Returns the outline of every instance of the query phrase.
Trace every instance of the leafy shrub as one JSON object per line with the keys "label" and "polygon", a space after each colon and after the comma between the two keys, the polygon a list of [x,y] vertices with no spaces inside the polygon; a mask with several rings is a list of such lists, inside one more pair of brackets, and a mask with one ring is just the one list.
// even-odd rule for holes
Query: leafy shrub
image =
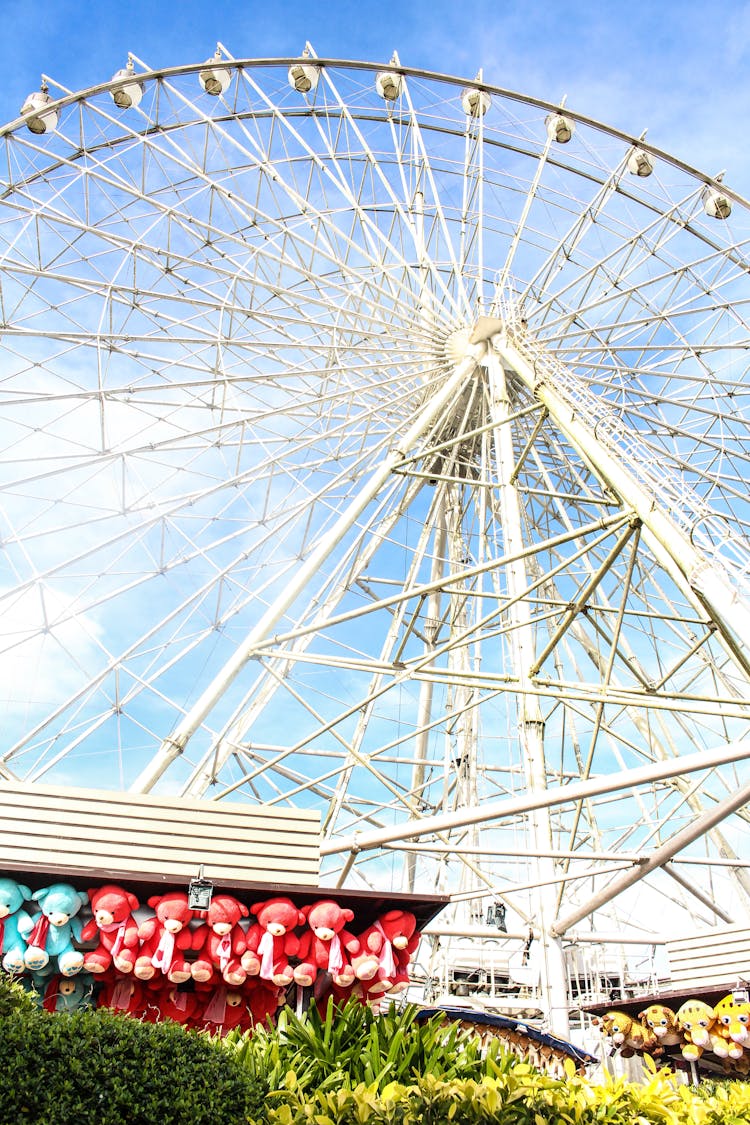
{"label": "leafy shrub", "polygon": [[36,1005],[30,994],[22,986],[18,981],[0,973],[0,1019],[7,1016],[12,1012],[20,1012],[29,1014],[36,1011]]}
{"label": "leafy shrub", "polygon": [[726,1088],[721,1102],[699,1096],[692,1087],[677,1085],[669,1075],[654,1074],[642,1085],[618,1079],[595,1085],[574,1074],[572,1064],[565,1082],[544,1075],[523,1063],[480,1082],[465,1079],[445,1082],[430,1074],[407,1086],[393,1083],[379,1092],[368,1086],[314,1092],[302,1091],[292,1075],[273,1101],[265,1118],[271,1125],[418,1125],[611,1125],[748,1125],[750,1102],[747,1088],[738,1082]]}
{"label": "leafy shrub", "polygon": [[3,1065],[0,1069],[0,1102],[5,1122],[42,1122],[46,1125],[153,1125],[184,1121],[195,1125],[245,1122],[252,1099],[251,1083],[231,1054],[207,1038],[170,1023],[151,1025],[103,1010],[51,1015],[43,1011],[12,1006],[8,1012],[8,998],[17,994],[2,982],[0,1010],[7,1012],[0,1020]]}
{"label": "leafy shrub", "polygon": [[503,1052],[496,1043],[485,1057],[477,1037],[453,1023],[446,1025],[441,1015],[422,1022],[417,1021],[418,1007],[408,1006],[399,1010],[393,1006],[379,1015],[357,1001],[351,1001],[340,1010],[329,1004],[324,1018],[314,1007],[300,1018],[287,1009],[280,1013],[277,1026],[257,1029],[251,1038],[231,1033],[227,1040],[258,1089],[265,1084],[267,1092],[283,1088],[290,1073],[294,1074],[299,1092],[350,1088],[362,1084],[378,1092],[391,1082],[409,1083],[418,1076],[433,1075],[446,1079],[476,1078],[516,1065],[516,1060]]}

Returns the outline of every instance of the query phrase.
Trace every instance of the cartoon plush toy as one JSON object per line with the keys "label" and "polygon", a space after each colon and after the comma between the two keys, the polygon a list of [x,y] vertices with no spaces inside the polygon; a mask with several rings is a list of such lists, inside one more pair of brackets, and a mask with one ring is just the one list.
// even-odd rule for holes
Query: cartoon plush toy
{"label": "cartoon plush toy", "polygon": [[734,994],[730,993],[719,1001],[714,1009],[717,1022],[716,1029],[727,1045],[727,1057],[737,1060],[742,1057],[732,1046],[742,1047],[750,1047],[750,1033],[748,1029],[750,1022],[750,1005],[746,1002],[735,998]]}
{"label": "cartoon plush toy", "polygon": [[110,970],[104,980],[104,985],[97,998],[97,1007],[106,1007],[116,1012],[133,1016],[141,1016],[145,1011],[147,1000],[145,986],[137,979],[133,975],[119,976]]}
{"label": "cartoon plush toy", "polygon": [[19,977],[19,982],[27,993],[29,993],[37,1007],[42,1007],[45,992],[53,975],[60,978],[60,974],[56,973],[56,967],[53,958],[43,969],[29,973],[25,972]]}
{"label": "cartoon plush toy", "polygon": [[57,967],[62,976],[72,976],[79,972],[83,965],[83,954],[74,949],[71,939],[80,940],[82,928],[80,921],[75,915],[88,901],[88,895],[65,883],[58,883],[34,892],[34,897],[42,911],[19,925],[19,932],[28,944],[24,956],[24,963],[28,969],[37,970],[45,967],[53,956],[57,956]]}
{"label": "cartoon plush toy", "polygon": [[24,956],[26,944],[18,929],[22,924],[28,933],[33,925],[31,919],[26,911],[22,909],[23,903],[32,900],[32,892],[28,887],[10,878],[0,878],[0,954],[2,954],[2,967],[9,973],[20,973],[24,968]]}
{"label": "cartoon plush toy", "polygon": [[345,924],[354,918],[353,912],[331,900],[321,900],[303,909],[309,928],[300,940],[298,955],[301,963],[294,969],[294,980],[301,986],[312,985],[319,970],[330,973],[333,982],[342,988],[354,982],[355,973],[349,961],[349,954],[357,955],[360,951],[359,939],[344,929]]}
{"label": "cartoon plush toy", "polygon": [[82,929],[82,941],[90,941],[98,932],[99,938],[97,948],[84,954],[84,967],[89,973],[102,974],[113,964],[122,973],[132,973],[139,945],[138,926],[131,912],[139,908],[139,903],[136,896],[117,885],[109,884],[88,891],[93,917]]}
{"label": "cartoon plush toy", "polygon": [[270,985],[258,979],[249,979],[245,985],[248,1006],[250,1015],[250,1026],[266,1025],[270,1017],[275,1017],[277,1010],[284,1002],[284,989]]}
{"label": "cartoon plush toy", "polygon": [[191,977],[191,969],[183,954],[193,948],[194,936],[188,926],[195,914],[188,904],[187,894],[180,892],[170,892],[160,896],[153,896],[147,903],[156,911],[156,915],[142,923],[138,932],[142,945],[134,966],[134,973],[140,980],[150,980],[159,971],[173,983],[182,983]]}
{"label": "cartoon plush toy", "polygon": [[716,1016],[713,1008],[704,1002],[696,999],[688,999],[676,1012],[677,1024],[683,1035],[682,1056],[689,1061],[694,1061],[701,1057],[704,1051],[712,1049],[712,1030],[716,1022]]}
{"label": "cartoon plush toy", "polygon": [[656,1037],[661,1046],[675,1045],[681,1042],[674,1011],[663,1005],[655,1004],[648,1007],[637,1015],[646,1031],[651,1031]]}
{"label": "cartoon plush toy", "polygon": [[591,1022],[595,1026],[600,1026],[603,1034],[611,1039],[613,1047],[619,1051],[625,1058],[631,1057],[637,1052],[653,1052],[658,1046],[658,1040],[652,1032],[648,1031],[636,1020],[625,1013],[615,1010],[610,1010],[601,1017],[594,1017]]}
{"label": "cartoon plush toy", "polygon": [[195,932],[193,948],[198,950],[198,958],[191,966],[192,977],[197,981],[205,982],[217,979],[217,969],[225,983],[234,986],[243,984],[248,975],[240,960],[241,955],[246,951],[246,936],[239,923],[241,918],[250,915],[247,907],[231,896],[220,894],[213,897],[206,916],[206,923]]}
{"label": "cartoon plush toy", "polygon": [[166,1020],[187,1025],[193,1020],[200,1007],[200,999],[196,993],[184,990],[170,983],[164,984],[157,979],[146,986],[146,999],[144,1015],[146,1022],[162,1022]]}
{"label": "cartoon plush toy", "polygon": [[295,978],[288,958],[298,955],[299,941],[293,931],[296,926],[304,923],[305,915],[287,898],[277,897],[252,905],[249,912],[259,919],[250,929],[247,935],[247,950],[242,959],[242,964],[249,976],[257,974],[264,980],[270,981],[276,986],[285,987]]}
{"label": "cartoon plush toy", "polygon": [[359,937],[361,952],[352,958],[352,966],[358,979],[368,983],[367,992],[371,995],[381,992],[400,992],[409,987],[408,967],[412,954],[419,944],[420,936],[416,929],[416,918],[412,913],[396,909],[387,912],[363,933]]}
{"label": "cartoon plush toy", "polygon": [[93,1007],[93,978],[90,974],[83,972],[71,978],[55,974],[48,979],[41,1001],[41,1005],[47,1012],[71,1012]]}
{"label": "cartoon plush toy", "polygon": [[[228,988],[222,981],[216,987],[199,984],[197,989],[199,996],[199,1014],[193,1019],[194,1026],[212,1033],[224,1034],[234,1028],[248,1029],[252,1024],[247,993],[244,988]],[[201,994],[205,998],[201,1009],[200,1004]]]}

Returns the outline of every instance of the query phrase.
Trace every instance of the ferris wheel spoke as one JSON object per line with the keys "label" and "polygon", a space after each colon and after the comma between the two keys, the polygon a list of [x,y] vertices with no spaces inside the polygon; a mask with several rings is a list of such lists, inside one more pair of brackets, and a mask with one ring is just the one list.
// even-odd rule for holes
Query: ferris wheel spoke
{"label": "ferris wheel spoke", "polygon": [[627,261],[640,246],[643,262],[653,255],[659,255],[670,240],[678,238],[682,232],[683,226],[697,210],[700,200],[700,192],[694,189],[669,210],[669,214],[652,216],[645,225],[624,238],[616,240],[612,248],[596,258],[590,266],[570,272],[571,276],[542,300],[538,315],[535,309],[535,326],[554,329],[556,321],[547,319],[555,307],[564,308],[561,302],[575,295],[576,318],[598,306],[603,298],[597,292],[590,300],[589,295],[603,276],[605,283],[605,292],[615,289],[614,283],[627,268]]}
{"label": "ferris wheel spoke", "polygon": [[[563,269],[567,259],[573,256],[579,245],[597,221],[601,213],[605,212],[610,199],[618,190],[628,165],[628,152],[619,163],[611,170],[591,201],[573,221],[548,254],[545,260],[529,280],[524,289],[519,295],[519,304],[523,307],[527,298],[536,295],[537,301],[540,295],[549,291],[554,275]],[[543,171],[551,142],[551,138],[548,130],[548,140],[544,150],[544,161],[540,158],[537,176]],[[534,195],[539,185],[536,181]]]}

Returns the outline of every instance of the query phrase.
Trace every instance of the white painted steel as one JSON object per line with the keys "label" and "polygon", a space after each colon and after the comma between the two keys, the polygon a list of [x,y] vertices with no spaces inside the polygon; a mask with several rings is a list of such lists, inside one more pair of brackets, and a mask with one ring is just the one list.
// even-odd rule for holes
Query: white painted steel
{"label": "white painted steel", "polygon": [[[1,131],[0,190],[0,775],[12,779],[172,792],[319,811],[328,883],[455,894],[449,927],[472,930],[489,900],[506,905],[509,929],[546,941],[545,995],[534,1000],[560,1030],[566,1005],[553,921],[592,913],[592,933],[618,933],[635,946],[643,916],[684,931],[713,923],[717,906],[741,922],[750,902],[748,809],[715,818],[750,781],[743,748],[750,716],[749,293],[750,211],[738,193],[645,142],[560,107],[489,85],[410,68],[315,58],[236,60],[221,44],[211,60],[158,71],[133,56],[133,72],[74,95],[57,86]],[[673,861],[690,865],[690,887],[671,876],[670,841],[685,845]],[[642,878],[625,886],[611,872],[635,861]],[[124,83],[143,97],[112,99]]]}

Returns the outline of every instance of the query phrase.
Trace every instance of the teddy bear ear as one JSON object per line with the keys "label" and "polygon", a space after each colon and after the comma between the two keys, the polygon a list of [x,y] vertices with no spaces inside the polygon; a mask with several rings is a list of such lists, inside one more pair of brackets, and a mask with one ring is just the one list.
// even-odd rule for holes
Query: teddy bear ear
{"label": "teddy bear ear", "polygon": [[312,909],[315,904],[309,904],[304,906],[300,910],[301,920],[300,924],[306,921]]}
{"label": "teddy bear ear", "polygon": [[80,901],[81,906],[87,905],[89,901],[89,894],[85,891],[76,891],[77,895]]}
{"label": "teddy bear ear", "polygon": [[349,908],[343,908],[341,911],[342,915],[346,921],[351,922],[354,918],[354,912]]}
{"label": "teddy bear ear", "polygon": [[238,901],[237,905],[238,905],[240,912],[242,917],[249,917],[249,911],[246,905]]}
{"label": "teddy bear ear", "polygon": [[19,883],[17,884],[19,893],[22,895],[24,900],[29,901],[34,897],[32,892],[28,886]]}
{"label": "teddy bear ear", "polygon": [[138,899],[132,892],[127,892],[127,900],[131,910],[135,910],[139,908],[140,904]]}
{"label": "teddy bear ear", "polygon": [[258,902],[250,906],[249,910],[252,915],[258,916],[264,905],[264,902]]}
{"label": "teddy bear ear", "polygon": [[34,898],[40,905],[50,892],[51,887],[48,887],[37,890],[34,894]]}
{"label": "teddy bear ear", "polygon": [[306,921],[306,916],[303,910],[299,910],[298,913],[297,925],[304,925]]}
{"label": "teddy bear ear", "polygon": [[150,907],[155,910],[161,902],[161,896],[157,895],[148,898],[147,902]]}

